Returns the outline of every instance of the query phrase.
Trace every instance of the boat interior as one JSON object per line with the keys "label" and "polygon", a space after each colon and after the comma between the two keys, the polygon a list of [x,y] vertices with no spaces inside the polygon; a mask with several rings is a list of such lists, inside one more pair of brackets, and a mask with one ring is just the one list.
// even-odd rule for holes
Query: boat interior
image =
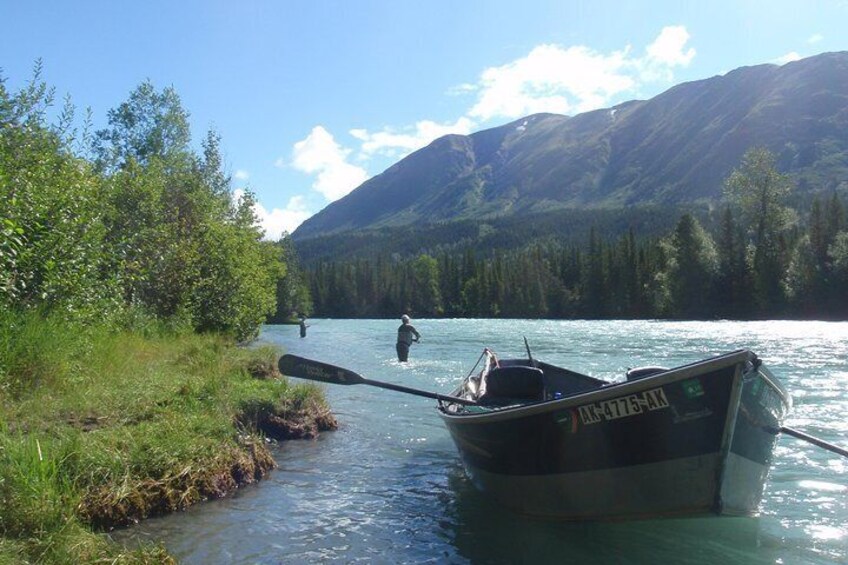
{"label": "boat interior", "polygon": [[503,359],[488,363],[480,373],[468,378],[457,392],[460,396],[477,401],[481,405],[487,407],[497,407],[556,399],[578,393],[600,388],[611,383],[605,381],[532,359]]}
{"label": "boat interior", "polygon": [[[528,348],[528,358],[499,359],[492,351],[486,348],[478,361],[485,359],[482,369],[476,374],[470,374],[452,394],[453,396],[475,401],[479,408],[492,409],[557,399],[614,385],[620,383],[606,381],[533,359]],[[750,358],[745,361],[749,371],[760,367],[760,361],[747,350],[736,350],[710,359],[698,361],[672,369],[659,366],[646,366],[629,369],[626,373],[626,382],[654,376],[667,371],[676,370],[724,357],[746,353]]]}

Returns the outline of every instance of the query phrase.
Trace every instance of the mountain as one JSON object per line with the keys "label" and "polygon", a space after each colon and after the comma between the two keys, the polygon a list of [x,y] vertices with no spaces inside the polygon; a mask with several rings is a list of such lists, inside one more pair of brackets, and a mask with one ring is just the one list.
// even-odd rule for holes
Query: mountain
{"label": "mountain", "polygon": [[307,220],[293,234],[295,241],[350,231],[469,220],[481,220],[538,214],[560,209],[606,209],[639,206],[677,206],[719,199],[724,180],[739,163],[748,148],[764,145],[776,155],[779,169],[795,177],[802,191],[830,190],[848,183],[848,52],[824,54],[779,66],[769,64],[740,68],[721,76],[678,85],[651,99],[626,102],[616,106],[570,117],[552,114],[536,114],[502,126],[467,135],[448,135],[413,153]]}

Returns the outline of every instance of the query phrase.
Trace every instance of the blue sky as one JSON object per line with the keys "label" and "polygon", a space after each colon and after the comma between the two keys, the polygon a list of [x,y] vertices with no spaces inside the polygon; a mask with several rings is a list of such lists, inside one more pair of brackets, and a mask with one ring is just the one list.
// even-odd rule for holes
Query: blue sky
{"label": "blue sky", "polygon": [[95,129],[104,126],[108,109],[118,106],[139,83],[149,78],[158,89],[173,85],[190,113],[194,139],[199,142],[210,127],[222,134],[225,159],[236,188],[248,187],[258,195],[257,211],[269,237],[277,237],[412,151],[447,133],[472,133],[540,111],[574,114],[628,100],[649,98],[681,82],[706,78],[746,65],[784,62],[824,52],[848,50],[848,0],[743,0],[627,2],[602,0],[348,1],[87,1],[0,0],[0,67],[10,89],[17,90],[30,78],[35,59],[42,58],[45,80],[56,88],[57,99],[69,94],[78,108],[92,108]]}

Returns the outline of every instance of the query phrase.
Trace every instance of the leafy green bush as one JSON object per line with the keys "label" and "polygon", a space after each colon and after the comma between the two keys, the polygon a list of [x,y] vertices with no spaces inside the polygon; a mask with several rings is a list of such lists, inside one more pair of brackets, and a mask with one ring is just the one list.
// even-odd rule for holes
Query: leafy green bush
{"label": "leafy green bush", "polygon": [[188,115],[172,87],[159,92],[149,81],[139,85],[119,107],[109,112],[107,128],[96,133],[93,162],[77,149],[88,142],[72,128],[74,109],[68,102],[57,125],[50,125],[45,118],[53,102],[52,92],[41,79],[39,65],[31,82],[18,93],[8,93],[0,77],[0,305],[10,308],[33,308],[60,313],[67,319],[118,325],[123,321],[142,322],[139,312],[155,317],[178,331],[185,329],[225,332],[242,341],[255,337],[266,316],[275,312],[277,279],[284,275],[283,257],[264,241],[253,210],[254,200],[249,193],[234,203],[229,177],[223,169],[219,135],[210,131],[203,143],[203,155],[197,155],[191,148]]}

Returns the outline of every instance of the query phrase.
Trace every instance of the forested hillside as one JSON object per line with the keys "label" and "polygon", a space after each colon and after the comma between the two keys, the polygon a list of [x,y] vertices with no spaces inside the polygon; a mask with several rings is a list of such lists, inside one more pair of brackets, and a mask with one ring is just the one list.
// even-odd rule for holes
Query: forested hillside
{"label": "forested hillside", "polygon": [[845,208],[848,197],[848,53],[828,53],[784,65],[745,67],[712,78],[678,85],[655,97],[569,117],[543,113],[467,136],[449,135],[412,154],[306,221],[292,236],[310,278],[315,313],[330,316],[391,316],[407,311],[420,316],[752,318],[773,317],[848,318],[848,264]]}
{"label": "forested hillside", "polygon": [[[795,182],[776,170],[774,156],[764,148],[751,149],[723,184],[727,204],[699,214],[654,214],[656,224],[638,224],[617,237],[588,225],[582,238],[563,239],[555,237],[531,238],[535,224],[515,226],[513,246],[474,252],[471,245],[476,239],[473,224],[465,226],[467,237],[456,237],[454,245],[435,246],[432,252],[410,255],[373,253],[349,260],[340,259],[310,263],[309,272],[315,314],[333,317],[395,317],[404,312],[418,316],[586,318],[665,318],[710,319],[793,318],[848,319],[848,226],[846,222],[846,200],[834,192],[799,209],[788,206]],[[445,228],[448,234],[458,234],[455,223]]]}

